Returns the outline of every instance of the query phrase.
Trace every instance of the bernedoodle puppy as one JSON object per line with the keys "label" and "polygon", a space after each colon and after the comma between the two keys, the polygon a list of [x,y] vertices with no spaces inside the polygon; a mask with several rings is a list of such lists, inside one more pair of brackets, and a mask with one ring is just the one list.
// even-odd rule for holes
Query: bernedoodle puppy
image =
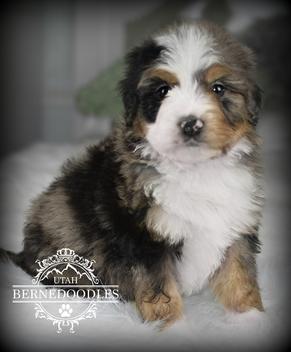
{"label": "bernedoodle puppy", "polygon": [[164,326],[170,325],[183,315],[183,296],[196,293],[209,284],[218,300],[228,309],[243,313],[253,308],[263,311],[256,271],[256,255],[259,251],[258,229],[260,224],[263,199],[259,139],[255,129],[261,102],[261,91],[253,79],[254,60],[252,52],[216,25],[200,21],[178,25],[156,35],[131,51],[126,58],[126,73],[119,85],[124,105],[124,119],[101,144],[90,146],[82,158],[66,161],[61,174],[32,204],[24,229],[24,249],[18,254],[6,252],[13,261],[32,275],[36,275],[36,259],[42,259],[65,247],[95,262],[96,273],[104,283],[118,285],[122,299],[134,301],[144,321],[162,320]]}

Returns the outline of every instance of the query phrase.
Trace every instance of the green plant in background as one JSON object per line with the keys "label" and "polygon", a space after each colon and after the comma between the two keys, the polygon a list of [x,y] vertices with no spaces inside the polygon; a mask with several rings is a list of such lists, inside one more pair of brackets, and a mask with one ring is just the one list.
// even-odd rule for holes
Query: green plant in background
{"label": "green plant in background", "polygon": [[76,101],[78,108],[83,115],[92,115],[97,116],[119,118],[122,113],[122,102],[118,91],[117,84],[122,77],[123,73],[123,60],[118,60],[103,71],[94,79],[80,89],[76,97]]}

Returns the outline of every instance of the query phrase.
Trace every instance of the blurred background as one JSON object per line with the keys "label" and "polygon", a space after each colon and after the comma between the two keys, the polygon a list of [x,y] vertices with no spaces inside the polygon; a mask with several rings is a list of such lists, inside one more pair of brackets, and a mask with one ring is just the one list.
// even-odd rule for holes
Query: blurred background
{"label": "blurred background", "polygon": [[202,18],[211,20],[223,26],[238,38],[255,50],[258,58],[258,80],[265,92],[265,111],[287,112],[290,87],[290,67],[291,57],[289,48],[290,28],[290,17],[286,2],[280,1],[197,0],[113,1],[64,0],[54,1],[29,1],[1,1],[2,92],[1,97],[1,154],[5,155],[37,142],[61,143],[76,142],[97,137],[105,133],[112,122],[121,116],[122,108],[116,85],[122,75],[124,54],[134,45],[140,42],[154,31],[173,23],[177,20]]}
{"label": "blurred background", "polygon": [[96,351],[96,341],[102,350],[136,350],[146,346],[154,350],[191,350],[212,345],[217,350],[225,351],[224,346],[251,346],[251,341],[265,351],[275,344],[277,348],[290,333],[289,317],[290,297],[288,288],[291,272],[290,219],[290,186],[291,174],[289,150],[291,146],[289,106],[291,86],[291,19],[287,2],[279,1],[202,0],[94,1],[85,0],[31,1],[2,0],[0,4],[1,80],[1,121],[0,218],[0,247],[17,252],[22,249],[22,230],[26,213],[32,198],[45,189],[54,178],[65,159],[84,150],[84,144],[99,141],[122,115],[121,101],[116,88],[124,69],[123,55],[133,46],[155,31],[179,20],[204,18],[222,25],[236,37],[255,51],[258,64],[257,79],[264,92],[264,105],[258,127],[259,133],[263,138],[263,159],[265,170],[265,184],[266,202],[260,235],[263,243],[262,252],[258,257],[259,282],[266,311],[265,320],[257,322],[251,319],[233,322],[208,291],[185,299],[185,314],[188,328],[169,331],[169,334],[155,334],[148,326],[143,325],[130,304],[120,305],[120,312],[111,311],[106,325],[103,317],[89,322],[74,338],[57,336],[48,324],[35,319],[32,307],[13,305],[11,301],[11,284],[31,284],[31,278],[11,264],[1,264],[0,301],[4,307],[0,316],[0,325],[8,346],[17,350],[45,350],[46,345],[60,351],[60,345],[79,351],[91,345]]}

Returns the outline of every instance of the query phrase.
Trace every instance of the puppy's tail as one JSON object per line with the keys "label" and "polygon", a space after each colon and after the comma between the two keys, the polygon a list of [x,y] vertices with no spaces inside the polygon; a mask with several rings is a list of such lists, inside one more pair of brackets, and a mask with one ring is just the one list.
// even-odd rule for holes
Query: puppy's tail
{"label": "puppy's tail", "polygon": [[13,252],[0,248],[0,263],[5,263],[11,261],[16,265],[22,268],[23,268],[23,257],[22,252],[21,252],[17,254]]}

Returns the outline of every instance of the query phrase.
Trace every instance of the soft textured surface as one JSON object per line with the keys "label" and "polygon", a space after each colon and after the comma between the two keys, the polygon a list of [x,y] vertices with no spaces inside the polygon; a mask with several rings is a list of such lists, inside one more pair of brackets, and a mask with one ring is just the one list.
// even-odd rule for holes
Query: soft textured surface
{"label": "soft textured surface", "polygon": [[[279,130],[281,119],[277,116],[266,116],[259,129],[265,140],[264,153],[266,172],[266,194],[267,198],[261,235],[263,246],[262,252],[258,258],[259,280],[266,312],[260,313],[254,311],[243,314],[236,314],[225,311],[214,299],[210,291],[206,290],[200,294],[185,299],[185,318],[163,333],[157,331],[156,324],[143,324],[132,304],[106,305],[104,311],[93,320],[82,321],[74,334],[56,334],[55,329],[49,321],[34,319],[34,306],[30,304],[12,304],[12,284],[31,284],[31,278],[10,263],[1,264],[1,294],[2,310],[1,323],[7,345],[16,348],[20,346],[24,349],[39,350],[49,349],[54,350],[74,349],[117,350],[121,351],[136,348],[140,350],[192,350],[196,347],[205,350],[225,350],[226,347],[244,350],[246,348],[266,349],[283,340],[286,331],[285,316],[287,310],[285,300],[288,293],[282,279],[288,277],[290,271],[285,236],[285,222],[290,207],[288,197],[284,155],[287,132]],[[1,171],[1,184],[3,191],[1,206],[1,247],[15,251],[22,250],[22,229],[25,213],[30,200],[42,190],[52,180],[61,164],[68,156],[78,154],[82,149],[83,145],[56,145],[36,144],[3,160]]]}

